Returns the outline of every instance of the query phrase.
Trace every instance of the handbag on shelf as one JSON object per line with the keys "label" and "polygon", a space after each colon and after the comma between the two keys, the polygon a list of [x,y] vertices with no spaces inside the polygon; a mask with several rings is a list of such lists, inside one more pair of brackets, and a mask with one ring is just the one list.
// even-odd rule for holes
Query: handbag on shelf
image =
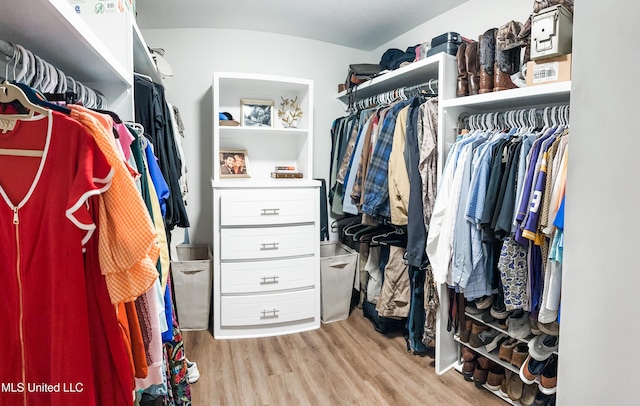
{"label": "handbag on shelf", "polygon": [[379,64],[363,63],[358,64],[350,64],[349,67],[347,79],[345,84],[347,88],[350,88],[371,79],[379,74],[383,70]]}

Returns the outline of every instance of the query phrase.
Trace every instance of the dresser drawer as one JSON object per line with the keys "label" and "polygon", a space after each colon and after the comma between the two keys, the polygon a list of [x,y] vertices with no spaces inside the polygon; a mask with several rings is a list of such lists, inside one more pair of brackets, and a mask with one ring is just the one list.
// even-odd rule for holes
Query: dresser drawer
{"label": "dresser drawer", "polygon": [[314,254],[318,237],[314,225],[304,225],[300,226],[253,228],[221,229],[221,260],[231,260],[254,259],[273,258]]}
{"label": "dresser drawer", "polygon": [[255,262],[237,262],[221,264],[221,294],[236,293],[256,293],[309,287],[313,287],[315,283],[315,267],[316,257],[311,257]]}
{"label": "dresser drawer", "polygon": [[221,296],[221,326],[240,326],[263,325],[288,322],[313,318],[315,314],[315,289],[310,289],[301,291],[262,295],[240,296]]}
{"label": "dresser drawer", "polygon": [[222,226],[283,224],[312,222],[316,221],[317,204],[319,200],[318,189],[265,189],[261,190],[235,190],[221,195],[221,213],[220,222]]}

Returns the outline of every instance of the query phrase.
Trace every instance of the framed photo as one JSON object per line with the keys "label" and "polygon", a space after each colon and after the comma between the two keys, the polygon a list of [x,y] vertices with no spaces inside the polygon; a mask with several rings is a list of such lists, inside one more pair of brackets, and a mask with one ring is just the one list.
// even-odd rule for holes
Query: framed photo
{"label": "framed photo", "polygon": [[246,99],[241,99],[241,126],[264,126],[269,127],[273,126],[273,117],[274,101]]}
{"label": "framed photo", "polygon": [[221,150],[219,158],[220,164],[219,168],[220,178],[250,178],[248,170],[248,155],[246,150]]}

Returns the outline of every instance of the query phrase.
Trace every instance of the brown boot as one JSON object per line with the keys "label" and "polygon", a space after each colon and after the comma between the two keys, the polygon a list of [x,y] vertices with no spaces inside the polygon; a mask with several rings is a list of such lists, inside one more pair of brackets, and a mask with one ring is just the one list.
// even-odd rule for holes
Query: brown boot
{"label": "brown boot", "polygon": [[496,28],[493,28],[486,31],[481,37],[478,51],[480,63],[480,85],[479,94],[487,93],[493,91],[494,83],[495,47],[496,49]]}
{"label": "brown boot", "polygon": [[467,44],[464,42],[459,45],[456,56],[457,60],[458,74],[457,80],[457,84],[456,97],[462,97],[469,95],[468,88],[468,75],[466,65],[466,60],[465,56]]}
{"label": "brown boot", "polygon": [[520,48],[517,48],[504,51],[500,51],[496,47],[496,53],[494,69],[494,83],[493,92],[498,91],[516,88],[517,87],[513,82],[510,76],[519,70]]}
{"label": "brown boot", "polygon": [[468,95],[475,95],[479,93],[480,85],[480,72],[478,52],[478,43],[474,41],[466,45],[465,55],[466,69],[468,76]]}
{"label": "brown boot", "polygon": [[469,341],[470,336],[472,327],[472,319],[467,319],[469,320],[466,320],[464,329],[461,331],[460,336],[460,341],[464,343],[468,343]]}

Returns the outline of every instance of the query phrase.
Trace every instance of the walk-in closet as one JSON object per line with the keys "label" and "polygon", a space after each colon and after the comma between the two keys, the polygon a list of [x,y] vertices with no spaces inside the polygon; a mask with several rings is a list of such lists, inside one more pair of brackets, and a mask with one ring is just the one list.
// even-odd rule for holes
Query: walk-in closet
{"label": "walk-in closet", "polygon": [[0,0],[0,274],[4,287],[0,305],[6,348],[0,373],[0,406],[29,405],[163,406],[272,405],[637,405],[635,389],[636,343],[640,330],[633,318],[640,252],[634,230],[638,229],[636,176],[640,173],[634,122],[640,85],[633,75],[640,67],[640,55],[631,45],[638,34],[639,4],[617,0],[604,4],[572,0],[391,0],[346,2],[110,0]]}

